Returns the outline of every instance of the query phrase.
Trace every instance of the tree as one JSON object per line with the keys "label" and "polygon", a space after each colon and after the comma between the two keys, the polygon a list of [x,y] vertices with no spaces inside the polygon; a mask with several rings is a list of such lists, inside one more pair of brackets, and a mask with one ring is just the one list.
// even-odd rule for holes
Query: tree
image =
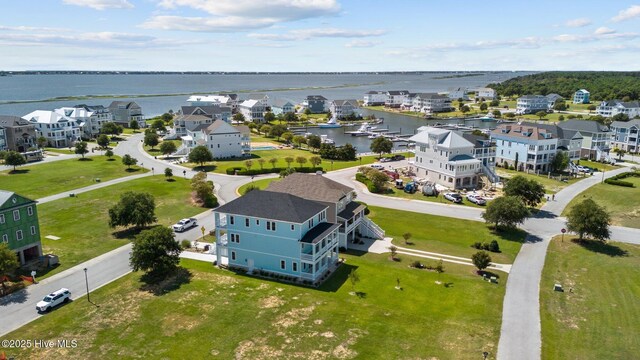
{"label": "tree", "polygon": [[298,117],[295,113],[291,112],[288,112],[284,114],[284,121],[286,121],[288,123],[296,122],[299,121]]}
{"label": "tree", "polygon": [[317,156],[313,156],[309,158],[309,162],[311,163],[313,167],[318,167],[322,162],[322,161],[321,157]]}
{"label": "tree", "polygon": [[434,269],[438,275],[444,272],[443,260],[441,258],[436,264],[435,268]]}
{"label": "tree", "polygon": [[570,160],[568,155],[566,152],[562,151],[558,151],[555,155],[550,164],[551,167],[554,172],[560,172],[566,169],[569,165]]}
{"label": "tree", "polygon": [[149,225],[156,222],[155,209],[155,202],[154,198],[151,194],[139,192],[127,191],[121,195],[118,203],[108,210],[109,218],[109,225],[112,229],[118,226],[125,226],[133,225],[138,228]]}
{"label": "tree", "polygon": [[26,160],[25,156],[24,156],[18,152],[14,151],[8,151],[5,156],[4,161],[5,165],[9,166],[13,166],[13,170],[11,171],[15,171],[17,167],[26,164]]}
{"label": "tree", "polygon": [[534,115],[538,116],[540,120],[541,120],[547,116],[547,112],[545,111],[539,111]]}
{"label": "tree", "polygon": [[388,248],[391,254],[391,259],[394,260],[396,259],[397,253],[397,247],[393,245],[392,245],[388,247]]}
{"label": "tree", "polygon": [[306,144],[307,140],[304,136],[300,135],[294,135],[293,139],[292,140],[295,146],[297,147],[301,147],[302,144]]}
{"label": "tree", "polygon": [[517,224],[523,223],[526,218],[530,213],[528,209],[520,197],[512,196],[502,196],[488,203],[485,211],[482,215],[482,217],[486,222],[495,224],[496,231],[502,225],[508,228],[516,227]]}
{"label": "tree", "polygon": [[588,106],[587,109],[587,110],[591,111],[595,111],[596,109],[596,105],[592,104]]}
{"label": "tree", "polygon": [[173,172],[171,168],[167,167],[166,169],[165,167],[164,174],[165,176],[168,180],[172,178],[173,174]]}
{"label": "tree", "polygon": [[129,122],[129,128],[134,129],[132,130],[137,130],[141,127],[140,126],[137,120],[133,119]]}
{"label": "tree", "polygon": [[97,137],[96,141],[99,146],[104,149],[108,147],[110,142],[109,138],[108,136],[104,134],[101,134]]}
{"label": "tree", "polygon": [[233,120],[240,123],[245,122],[246,120],[245,116],[241,113],[239,112],[233,115]]}
{"label": "tree", "polygon": [[289,169],[290,167],[291,169],[291,164],[294,160],[294,158],[290,156],[288,156],[284,158],[284,160],[287,164]]}
{"label": "tree", "polygon": [[317,135],[309,135],[307,138],[307,144],[312,150],[321,148],[322,143],[321,138]]}
{"label": "tree", "polygon": [[370,150],[375,153],[379,153],[381,158],[383,153],[390,153],[393,147],[393,143],[391,140],[384,137],[377,137],[371,142],[370,146]]}
{"label": "tree", "polygon": [[508,112],[503,115],[503,116],[507,118],[515,118],[516,116],[516,114],[512,112]]}
{"label": "tree", "polygon": [[604,241],[610,237],[609,226],[611,222],[611,216],[604,207],[600,206],[590,198],[588,198],[573,206],[570,210],[567,216],[567,229],[578,234],[580,240],[583,240],[586,235],[598,240]]}
{"label": "tree", "polygon": [[150,146],[152,150],[153,148],[159,144],[159,138],[157,134],[153,132],[149,132],[144,135],[144,145],[146,146]]}
{"label": "tree", "polygon": [[348,276],[350,282],[352,286],[352,291],[355,292],[355,287],[358,282],[360,282],[360,278],[356,268],[352,269]]}
{"label": "tree", "polygon": [[257,124],[252,122],[251,122],[247,124],[247,127],[252,131],[257,128]]}
{"label": "tree", "polygon": [[125,154],[122,158],[122,163],[127,166],[128,169],[130,169],[130,167],[136,165],[138,161],[136,158],[134,158],[128,154]]}
{"label": "tree", "polygon": [[389,180],[389,179],[388,175],[378,170],[373,170],[368,172],[366,176],[370,180],[377,190],[379,192],[385,189],[386,185],[386,184]]}
{"label": "tree", "polygon": [[532,179],[528,179],[523,176],[519,175],[509,179],[504,186],[504,193],[508,196],[516,196],[521,198],[526,205],[534,207],[541,202],[545,195],[545,190],[543,185],[537,181]]}
{"label": "tree", "polygon": [[179,244],[174,238],[174,234],[170,228],[158,226],[140,233],[134,240],[130,258],[130,264],[134,271],[141,270],[159,277],[164,277],[177,268],[180,261],[180,257],[181,249]]}
{"label": "tree", "polygon": [[471,259],[472,259],[473,264],[477,267],[478,271],[479,272],[485,269],[491,265],[492,260],[490,256],[487,252],[483,251],[479,251],[474,254],[473,254]]}
{"label": "tree", "polygon": [[405,232],[402,236],[403,236],[404,242],[407,245],[412,236],[413,235],[409,232]]}
{"label": "tree", "polygon": [[164,141],[160,143],[160,151],[163,155],[167,155],[173,153],[177,150],[177,148],[174,142],[170,141]]}
{"label": "tree", "polygon": [[302,156],[297,156],[295,160],[300,166],[301,167],[303,167],[306,162],[307,164],[307,158]]}
{"label": "tree", "polygon": [[628,122],[630,119],[628,115],[623,113],[619,113],[611,117],[611,121],[614,122],[616,121],[621,122]]}
{"label": "tree", "polygon": [[294,136],[294,134],[288,131],[282,134],[282,138],[288,143],[292,143],[291,142]]}
{"label": "tree", "polygon": [[159,119],[153,122],[150,127],[152,130],[159,131],[166,131],[165,123],[163,120]]}
{"label": "tree", "polygon": [[275,121],[275,115],[271,112],[266,112],[264,115],[264,121],[268,123]]}
{"label": "tree", "polygon": [[279,140],[282,135],[286,132],[287,132],[287,128],[285,125],[278,124],[271,126],[271,128],[269,130],[269,136],[273,136],[277,138]]}
{"label": "tree", "polygon": [[271,125],[265,124],[264,124],[260,126],[260,132],[261,132],[265,135],[269,135],[267,134],[271,132]]}
{"label": "tree", "polygon": [[169,123],[172,119],[173,121],[173,115],[170,113],[165,113],[161,115],[161,119],[166,123]]}
{"label": "tree", "polygon": [[211,208],[218,206],[218,201],[217,197],[213,194],[214,188],[212,181],[207,181],[207,175],[203,172],[198,172],[191,180],[191,186],[193,191],[193,195],[196,201],[204,207]]}
{"label": "tree", "polygon": [[481,103],[479,108],[480,108],[481,111],[486,111],[488,108],[488,106],[486,102],[482,102],[484,103]]}
{"label": "tree", "polygon": [[272,168],[276,169],[275,168],[276,163],[277,165],[278,159],[276,158],[271,158],[267,161],[271,164]]}
{"label": "tree", "polygon": [[[0,279],[5,276],[17,269],[20,265],[15,252],[9,248],[8,244],[2,242],[0,245]],[[0,280],[0,283],[4,284],[4,282]]]}
{"label": "tree", "polygon": [[201,167],[204,166],[204,162],[213,161],[213,156],[207,147],[202,145],[199,145],[192,149],[189,154],[188,157],[189,162],[195,163],[199,163]]}
{"label": "tree", "polygon": [[618,159],[621,160],[622,160],[622,157],[626,154],[626,150],[618,148],[614,148],[613,151],[615,153],[618,155]]}
{"label": "tree", "polygon": [[559,115],[558,120],[559,121],[564,121],[565,119],[564,115]]}
{"label": "tree", "polygon": [[490,102],[490,106],[495,107],[499,106],[500,104],[500,103],[498,99],[494,99]]}
{"label": "tree", "polygon": [[307,117],[312,114],[312,110],[311,112],[310,108],[305,108],[304,113],[306,116],[307,114]]}
{"label": "tree", "polygon": [[36,141],[39,148],[42,148],[46,146],[48,142],[48,140],[43,136],[39,136]]}
{"label": "tree", "polygon": [[500,111],[501,110],[493,110],[492,113],[493,114],[495,118],[500,118],[502,114]]}
{"label": "tree", "polygon": [[262,158],[258,158],[257,161],[262,171],[264,169],[264,165],[266,162],[266,160]]}
{"label": "tree", "polygon": [[122,127],[112,122],[107,122],[102,125],[101,129],[101,133],[102,133],[114,136],[119,134],[123,131]]}
{"label": "tree", "polygon": [[253,165],[253,161],[251,160],[246,160],[244,163],[247,169],[250,170]]}
{"label": "tree", "polygon": [[109,149],[107,149],[104,155],[110,160],[112,159],[110,158],[114,156],[114,155],[113,151]]}
{"label": "tree", "polygon": [[81,141],[77,142],[76,141],[75,147],[75,151],[74,149],[75,154],[78,154],[82,156],[83,159],[84,157],[84,155],[89,152],[87,142]]}

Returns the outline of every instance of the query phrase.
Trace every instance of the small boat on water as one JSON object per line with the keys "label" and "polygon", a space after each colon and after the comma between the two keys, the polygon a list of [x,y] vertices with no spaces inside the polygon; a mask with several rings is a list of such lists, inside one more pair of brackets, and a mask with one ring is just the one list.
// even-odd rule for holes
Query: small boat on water
{"label": "small boat on water", "polygon": [[321,142],[321,143],[326,144],[335,144],[335,141],[333,139],[327,138],[329,137],[325,134],[321,135],[320,134]]}
{"label": "small boat on water", "polygon": [[338,128],[342,126],[342,125],[338,123],[336,118],[334,117],[333,117],[326,123],[317,124],[319,128]]}
{"label": "small boat on water", "polygon": [[368,136],[369,139],[374,139],[379,137],[383,137],[383,135],[379,133],[375,133]]}
{"label": "small boat on water", "polygon": [[377,127],[369,125],[369,123],[365,122],[355,131],[347,132],[347,133],[352,135],[353,136],[368,136],[372,130],[376,128]]}

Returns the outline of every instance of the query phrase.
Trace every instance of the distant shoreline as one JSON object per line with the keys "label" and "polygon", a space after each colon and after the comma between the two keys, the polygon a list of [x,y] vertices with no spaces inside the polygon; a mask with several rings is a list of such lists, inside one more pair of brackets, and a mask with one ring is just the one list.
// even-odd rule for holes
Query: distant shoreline
{"label": "distant shoreline", "polygon": [[68,70],[36,70],[14,71],[6,71],[0,70],[0,76],[25,75],[255,75],[352,75],[409,75],[432,74],[440,74],[444,73],[455,74],[461,74],[455,77],[478,76],[486,74],[492,74],[516,72],[521,72],[526,70],[510,71],[414,71],[382,71],[378,72],[374,71],[362,72],[236,72],[214,71],[187,71],[183,72],[177,71],[90,71]]}

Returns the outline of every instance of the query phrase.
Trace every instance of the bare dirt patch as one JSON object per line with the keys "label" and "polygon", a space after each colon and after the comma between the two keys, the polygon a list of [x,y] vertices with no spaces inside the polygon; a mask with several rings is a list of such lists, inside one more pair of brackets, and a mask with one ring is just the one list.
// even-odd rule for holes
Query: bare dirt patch
{"label": "bare dirt patch", "polygon": [[285,304],[285,301],[281,298],[277,296],[268,296],[270,297],[260,299],[260,302],[259,307],[265,309],[277,308]]}

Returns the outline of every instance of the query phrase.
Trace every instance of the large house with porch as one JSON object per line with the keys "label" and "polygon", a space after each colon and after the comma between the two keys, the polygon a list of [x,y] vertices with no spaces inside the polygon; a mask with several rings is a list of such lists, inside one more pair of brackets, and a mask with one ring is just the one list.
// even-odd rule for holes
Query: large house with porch
{"label": "large house with porch", "polygon": [[588,104],[590,101],[590,92],[585,89],[579,89],[574,93],[573,102],[575,104]]}
{"label": "large house with porch", "polygon": [[16,116],[12,116],[0,115],[0,128],[4,135],[4,144],[0,145],[0,150],[10,150],[20,152],[22,153],[28,151],[29,148],[36,147],[36,142],[37,136],[34,124],[26,120]]}
{"label": "large house with porch", "polygon": [[233,126],[222,120],[214,120],[212,123],[205,122],[192,129],[187,129],[187,135],[181,137],[182,141],[182,146],[178,149],[177,154],[188,154],[195,146],[205,146],[211,153],[214,159],[220,159],[237,158],[250,155],[250,139],[249,128],[245,126]]}
{"label": "large house with porch", "polygon": [[580,158],[585,158],[599,160],[608,160],[611,140],[611,132],[608,127],[596,121],[583,120],[577,119],[563,121],[558,123],[558,126],[565,130],[571,130],[579,133],[582,137],[582,141],[580,153]]}
{"label": "large house with porch", "polygon": [[379,106],[384,105],[387,99],[387,92],[385,91],[370,91],[366,93],[365,93],[363,97],[363,106]]}
{"label": "large house with porch", "polygon": [[71,147],[76,141],[81,139],[81,128],[78,121],[53,111],[37,110],[21,117],[35,126],[37,137],[43,136],[47,141],[50,146],[58,148],[65,147]]}
{"label": "large house with porch", "polygon": [[243,115],[246,121],[260,122],[264,122],[264,113],[266,109],[263,103],[259,100],[246,100],[240,103],[238,107],[238,111]]}
{"label": "large house with porch", "polygon": [[146,127],[141,107],[135,102],[129,101],[113,101],[108,107],[109,112],[112,114],[112,121],[124,127],[129,127],[130,122],[134,121],[138,122],[139,127],[142,128]]}
{"label": "large house with porch", "polygon": [[287,113],[295,113],[295,104],[291,101],[284,99],[276,99],[271,106],[271,111],[272,111],[274,115],[278,115],[282,114],[283,115]]}
{"label": "large house with porch", "polygon": [[310,95],[303,101],[302,105],[304,109],[309,109],[313,114],[324,113],[327,111],[328,107],[327,103],[328,99],[323,96],[319,95]]}
{"label": "large house with porch", "polygon": [[342,119],[346,117],[351,115],[355,115],[359,108],[357,100],[333,100],[330,105],[329,109],[333,116],[338,119]]}
{"label": "large house with porch", "polygon": [[608,100],[600,103],[597,108],[596,113],[604,117],[612,117],[619,114],[623,114],[627,115],[630,119],[635,117],[640,116],[640,102],[636,101],[632,101],[626,102],[619,100]]}
{"label": "large house with porch", "polygon": [[97,105],[91,106],[82,104],[74,107],[66,107],[55,109],[54,111],[59,114],[68,117],[77,121],[82,131],[82,136],[89,138],[93,138],[100,134],[100,131],[104,123],[112,121],[112,115],[108,109],[101,105]]}
{"label": "large house with porch", "polygon": [[8,245],[9,249],[15,251],[21,265],[36,259],[42,256],[42,249],[37,211],[36,201],[27,198],[10,191],[0,190],[0,241]]}
{"label": "large house with porch", "polygon": [[525,95],[517,98],[516,109],[516,114],[534,114],[540,111],[547,111],[549,108],[549,100],[546,96],[538,95]]}
{"label": "large house with porch", "polygon": [[548,128],[534,123],[508,124],[503,123],[498,125],[496,129],[491,132],[491,138],[496,142],[496,160],[499,165],[504,166],[513,166],[519,171],[529,170],[537,172],[540,171],[544,173],[550,171],[550,164],[557,152],[558,141],[558,137],[557,133]]}
{"label": "large house with porch", "polygon": [[412,111],[427,113],[446,112],[453,110],[451,103],[451,99],[447,96],[434,93],[417,93],[413,98],[413,104]]}
{"label": "large house with porch", "polygon": [[640,119],[635,119],[627,122],[615,121],[610,125],[611,133],[611,146],[615,148],[627,151],[627,152],[636,153],[640,150]]}
{"label": "large house with porch", "polygon": [[406,97],[410,94],[409,91],[405,90],[394,90],[386,92],[387,96],[387,98],[385,101],[385,107],[398,108],[404,103]]}

